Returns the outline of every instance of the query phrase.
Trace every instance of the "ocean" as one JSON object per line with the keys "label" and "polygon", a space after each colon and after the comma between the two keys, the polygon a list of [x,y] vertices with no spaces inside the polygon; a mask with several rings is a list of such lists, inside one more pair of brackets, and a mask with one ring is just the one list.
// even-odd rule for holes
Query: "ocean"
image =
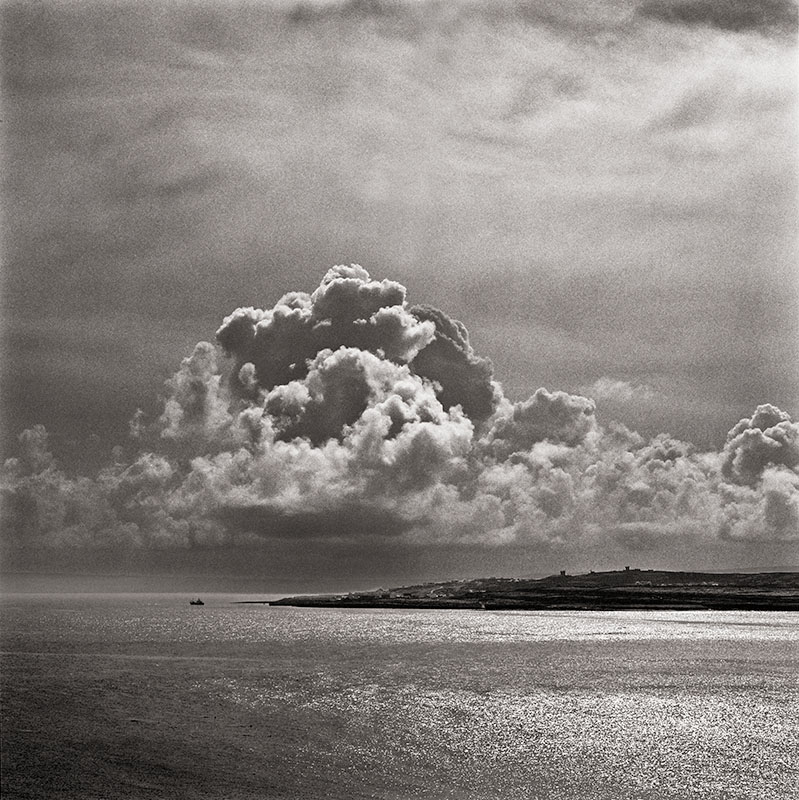
{"label": "ocean", "polygon": [[2,795],[11,798],[260,798],[495,798],[675,800],[796,800],[799,789],[799,614],[776,612],[516,612],[367,609],[317,609],[235,604],[252,596],[212,595],[202,607],[190,607],[188,595],[124,594],[5,595],[2,599]]}

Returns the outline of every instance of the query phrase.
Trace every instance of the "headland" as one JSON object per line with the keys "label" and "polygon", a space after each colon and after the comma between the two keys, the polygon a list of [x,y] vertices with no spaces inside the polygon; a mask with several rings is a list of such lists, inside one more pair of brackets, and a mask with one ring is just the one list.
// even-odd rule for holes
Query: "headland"
{"label": "headland", "polygon": [[296,596],[269,601],[269,605],[286,606],[366,608],[419,608],[509,610],[623,610],[646,609],[681,610],[756,610],[799,611],[799,572],[737,573],[715,573],[627,569],[616,571],[593,572],[577,575],[559,574],[540,579],[490,578],[441,582],[341,594]]}

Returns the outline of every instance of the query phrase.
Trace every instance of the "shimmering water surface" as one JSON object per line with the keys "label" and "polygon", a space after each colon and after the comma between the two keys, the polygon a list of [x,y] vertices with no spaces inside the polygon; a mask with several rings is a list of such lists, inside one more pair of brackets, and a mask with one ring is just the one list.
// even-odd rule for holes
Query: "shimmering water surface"
{"label": "shimmering water surface", "polygon": [[799,614],[754,612],[516,612],[309,609],[234,604],[235,596],[209,596],[204,607],[189,607],[187,597],[170,595],[15,595],[2,598],[3,797],[382,798],[703,798],[799,798]]}

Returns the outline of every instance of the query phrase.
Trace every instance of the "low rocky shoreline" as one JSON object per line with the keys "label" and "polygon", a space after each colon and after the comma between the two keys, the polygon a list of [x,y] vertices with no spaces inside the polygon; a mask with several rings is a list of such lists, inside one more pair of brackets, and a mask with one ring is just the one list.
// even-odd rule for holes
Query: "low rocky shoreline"
{"label": "low rocky shoreline", "polygon": [[280,606],[375,608],[483,609],[488,610],[625,610],[642,609],[685,610],[756,610],[799,611],[799,572],[748,573],[702,573],[625,569],[620,571],[596,572],[574,576],[562,574],[537,580],[501,578],[491,578],[426,584],[343,594],[287,597],[267,604]]}

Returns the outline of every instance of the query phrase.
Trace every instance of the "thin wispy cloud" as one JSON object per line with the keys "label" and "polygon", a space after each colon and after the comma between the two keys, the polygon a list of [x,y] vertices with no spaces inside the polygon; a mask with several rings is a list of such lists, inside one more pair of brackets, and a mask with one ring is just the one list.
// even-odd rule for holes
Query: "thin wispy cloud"
{"label": "thin wispy cloud", "polygon": [[604,400],[615,401],[625,403],[647,402],[657,397],[657,393],[652,387],[645,384],[632,384],[626,381],[605,377],[598,379],[584,389],[585,393],[600,401]]}

